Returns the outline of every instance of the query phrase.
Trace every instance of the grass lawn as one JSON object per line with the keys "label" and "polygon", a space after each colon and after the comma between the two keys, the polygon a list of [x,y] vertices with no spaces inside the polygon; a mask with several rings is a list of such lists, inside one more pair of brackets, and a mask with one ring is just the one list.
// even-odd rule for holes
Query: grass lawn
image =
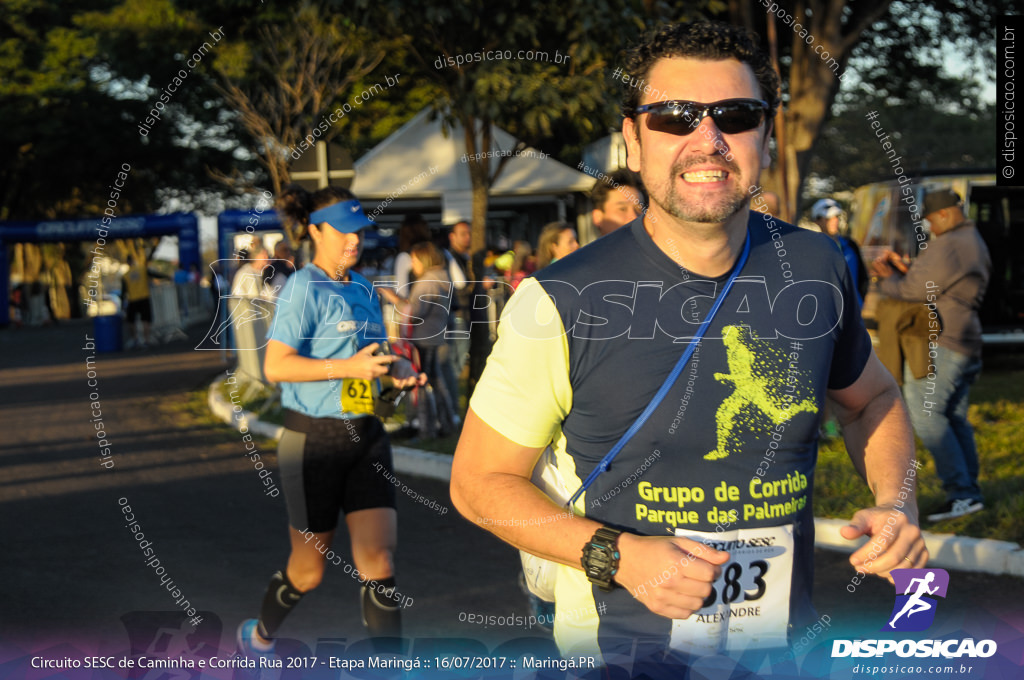
{"label": "grass lawn", "polygon": [[[923,529],[940,533],[950,533],[1024,543],[1024,461],[1020,458],[1024,450],[1024,354],[1006,349],[999,351],[986,349],[982,374],[970,393],[969,419],[974,427],[980,462],[979,479],[985,502],[984,511],[961,518],[934,523],[925,522],[924,516],[942,504],[945,499],[931,456],[918,442],[917,454],[923,465],[918,474],[918,499]],[[873,501],[866,485],[854,471],[841,440],[821,443],[815,482],[815,516],[848,518],[857,510],[872,505]]]}

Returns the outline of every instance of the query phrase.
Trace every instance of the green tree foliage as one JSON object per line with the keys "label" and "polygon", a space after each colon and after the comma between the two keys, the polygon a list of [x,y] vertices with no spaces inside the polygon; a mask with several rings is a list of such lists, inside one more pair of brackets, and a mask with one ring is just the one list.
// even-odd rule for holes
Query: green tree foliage
{"label": "green tree foliage", "polygon": [[[985,150],[974,143],[990,116],[976,102],[977,90],[972,83],[944,74],[942,66],[951,53],[991,71],[993,67],[995,23],[999,16],[1014,11],[1012,0],[857,0],[772,0],[782,14],[774,17],[786,105],[785,132],[789,202],[794,207],[812,168],[820,176],[836,176],[836,188],[856,184],[869,175],[874,179],[886,166],[879,165],[869,128],[858,126],[865,112],[876,109],[909,135],[908,144],[923,154],[931,146],[932,157],[920,156],[920,162],[931,165],[965,165],[985,156]],[[767,35],[767,3],[763,0],[732,0],[729,15],[734,22],[744,24],[761,35]],[[783,181],[777,166],[766,174],[765,184],[779,192]],[[948,144],[950,128],[971,136],[964,146]],[[810,30],[811,45],[793,31],[794,22]],[[814,49],[819,47],[837,61],[833,69]],[[833,113],[850,118],[829,123]],[[850,169],[850,178],[841,176]]]}
{"label": "green tree foliage", "polygon": [[[942,169],[991,170],[996,151],[994,106],[980,104],[975,98],[970,111],[953,110],[929,101],[941,94],[934,88],[906,98],[912,101],[899,105],[874,93],[866,93],[860,102],[844,106],[824,129],[811,165],[813,176],[826,179],[832,191],[852,189],[867,183],[893,179],[892,166],[866,116],[873,111],[878,113],[878,121],[896,150],[902,166],[909,173],[923,173]],[[978,90],[975,82],[963,81],[957,89],[966,92]],[[920,94],[928,95],[921,101]]]}
{"label": "green tree foliage", "polygon": [[[409,78],[403,40],[369,30],[367,23],[355,20],[350,5],[329,0],[307,0],[299,4],[271,1],[242,8],[236,0],[201,2],[185,0],[187,7],[208,24],[231,26],[233,39],[216,55],[217,89],[225,109],[241,129],[240,145],[259,162],[260,173],[235,172],[217,177],[235,192],[244,192],[264,180],[276,194],[290,181],[290,167],[299,155],[315,153],[312,148],[319,140],[341,145],[356,158],[396,130],[432,99],[416,79]],[[383,74],[402,74],[401,87],[375,87],[384,80]],[[286,230],[294,240],[296,225],[285,225]],[[362,92],[372,93],[366,101],[354,99]]]}
{"label": "green tree foliage", "polygon": [[[461,126],[468,155],[489,151],[492,144],[492,126],[499,126],[517,137],[523,146],[531,146],[554,153],[566,147],[555,135],[569,135],[569,145],[602,137],[616,121],[617,91],[609,85],[615,54],[645,28],[643,3],[618,0],[587,2],[580,0],[517,0],[495,4],[480,0],[457,3],[434,0],[412,6],[400,0],[387,0],[378,3],[360,2],[361,18],[383,33],[404,39],[408,53],[414,60],[415,75],[437,92],[432,105],[450,126]],[[467,161],[473,189],[472,248],[484,247],[488,192],[505,167],[508,157]],[[519,51],[547,52],[547,60],[519,58]],[[487,59],[497,51],[504,56]]]}
{"label": "green tree foliage", "polygon": [[261,164],[268,173],[274,192],[279,192],[288,179],[288,167],[294,154],[302,154],[317,141],[329,141],[342,131],[333,119],[323,118],[329,115],[342,119],[351,112],[340,107],[348,106],[349,92],[353,83],[373,71],[384,56],[384,49],[346,17],[328,12],[305,1],[289,18],[279,20],[263,16],[239,26],[240,39],[224,49],[216,64],[221,80],[218,88],[255,144]]}
{"label": "green tree foliage", "polygon": [[[974,4],[956,3],[931,3],[927,6],[896,1],[886,19],[877,23],[855,50],[849,66],[857,76],[850,88],[838,93],[831,122],[825,126],[810,169],[817,177],[833,177],[833,190],[853,188],[869,182],[892,179],[891,167],[864,116],[874,110],[908,171],[947,169],[991,169],[996,152],[994,105],[983,102],[981,87],[974,73],[961,77],[947,72],[947,63],[974,64],[981,73],[995,73],[994,50],[995,21],[1001,11],[996,7],[986,9]],[[955,31],[940,28],[954,26]]]}
{"label": "green tree foliage", "polygon": [[169,0],[126,0],[118,4],[100,1],[72,3],[39,0],[5,2],[0,25],[0,121],[0,219],[72,217],[101,213],[108,201],[110,186],[123,162],[133,168],[124,192],[118,197],[118,214],[156,210],[163,202],[165,186],[189,187],[191,197],[216,186],[206,170],[211,167],[227,168],[240,163],[231,153],[232,125],[212,103],[214,95],[204,71],[209,64],[200,64],[168,103],[162,119],[144,139],[137,129],[159,94],[212,29],[177,11]]}
{"label": "green tree foliage", "polygon": [[[731,18],[765,36],[768,16],[763,0],[644,1],[640,0],[513,0],[506,2],[424,0],[414,6],[404,0],[307,0],[300,6],[281,0],[113,0],[8,0],[0,18],[0,218],[65,217],[99,212],[106,203],[110,184],[122,162],[131,164],[133,173],[117,207],[120,213],[157,209],[172,195],[187,209],[226,192],[219,180],[230,178],[236,192],[266,182],[278,190],[286,174],[270,168],[296,140],[310,133],[322,117],[388,73],[402,73],[402,86],[382,92],[332,126],[322,138],[334,138],[358,157],[427,105],[469,132],[464,139],[471,154],[489,148],[491,125],[501,126],[526,143],[573,164],[583,146],[618,127],[619,86],[610,80],[622,49],[655,23],[704,17]],[[1010,10],[1010,0],[980,3],[969,0],[781,0],[782,11],[811,28],[816,43],[831,51],[841,73],[850,72],[841,84],[826,63],[780,19],[775,20],[787,108],[786,127],[792,193],[803,182],[820,147],[819,174],[836,173],[841,185],[859,183],[877,163],[867,130],[856,132],[867,107],[878,109],[928,166],[968,164],[990,155],[987,145],[971,143],[950,155],[952,130],[979,136],[989,120],[970,85],[945,76],[939,68],[951,49],[983,66],[991,61],[995,17]],[[159,95],[214,29],[225,34],[178,88],[147,137],[137,130]],[[487,192],[503,169],[503,160],[470,162],[474,191],[474,246],[482,244]],[[500,58],[447,67],[445,59],[495,50],[548,52],[550,61]],[[301,64],[321,63],[314,88],[297,91]],[[330,39],[320,62],[306,60],[316,35]],[[279,120],[261,129],[246,122],[253,111]],[[834,101],[837,118],[829,123]]]}

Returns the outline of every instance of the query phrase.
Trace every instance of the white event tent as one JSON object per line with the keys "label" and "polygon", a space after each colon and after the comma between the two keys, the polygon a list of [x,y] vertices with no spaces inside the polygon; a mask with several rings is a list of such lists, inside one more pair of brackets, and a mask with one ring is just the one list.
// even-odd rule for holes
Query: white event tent
{"label": "white event tent", "polygon": [[[354,163],[355,177],[352,188],[369,215],[377,210],[374,220],[383,227],[395,226],[406,213],[419,212],[430,223],[448,225],[471,218],[472,194],[468,164],[462,160],[466,150],[463,128],[457,125],[445,133],[440,116],[428,107],[421,111],[394,133]],[[576,193],[589,193],[595,178],[528,148],[508,161],[490,192],[488,231],[502,233],[509,238],[533,238],[544,222],[559,219],[576,222]],[[503,129],[493,127],[491,150],[496,153],[513,151],[518,141]],[[500,159],[494,156],[491,161],[493,171]]]}

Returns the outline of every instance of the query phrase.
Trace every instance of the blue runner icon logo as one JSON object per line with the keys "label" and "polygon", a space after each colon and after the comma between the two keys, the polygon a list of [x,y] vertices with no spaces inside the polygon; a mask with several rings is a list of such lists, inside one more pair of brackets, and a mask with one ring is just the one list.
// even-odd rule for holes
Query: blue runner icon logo
{"label": "blue runner icon logo", "polygon": [[949,580],[948,573],[944,569],[894,569],[891,573],[895,583],[896,593],[895,601],[889,622],[881,631],[896,631],[913,632],[927,630],[933,623],[938,602],[934,597],[946,597]]}

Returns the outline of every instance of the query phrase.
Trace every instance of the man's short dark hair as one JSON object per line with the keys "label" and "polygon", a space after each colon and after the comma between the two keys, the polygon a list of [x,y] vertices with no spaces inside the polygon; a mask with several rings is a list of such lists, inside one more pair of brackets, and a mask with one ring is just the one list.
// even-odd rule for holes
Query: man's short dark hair
{"label": "man's short dark hair", "polygon": [[591,192],[591,198],[594,209],[602,210],[603,211],[609,195],[611,191],[623,186],[631,188],[640,194],[640,184],[636,179],[632,172],[626,169],[620,169],[606,176],[598,178]]}
{"label": "man's short dark hair", "polygon": [[455,228],[460,224],[464,224],[471,229],[472,227],[471,223],[465,220],[460,220],[447,228],[446,233],[449,236],[454,233]]}
{"label": "man's short dark hair", "polygon": [[759,48],[757,36],[737,26],[715,21],[701,21],[692,23],[677,23],[664,25],[645,36],[644,41],[625,52],[624,71],[630,75],[629,81],[623,83],[623,115],[633,118],[640,103],[644,88],[648,84],[650,69],[659,59],[679,57],[712,60],[722,60],[732,58],[750,66],[760,86],[762,98],[770,105],[769,120],[773,117],[780,103],[779,91],[779,80],[767,54]]}

